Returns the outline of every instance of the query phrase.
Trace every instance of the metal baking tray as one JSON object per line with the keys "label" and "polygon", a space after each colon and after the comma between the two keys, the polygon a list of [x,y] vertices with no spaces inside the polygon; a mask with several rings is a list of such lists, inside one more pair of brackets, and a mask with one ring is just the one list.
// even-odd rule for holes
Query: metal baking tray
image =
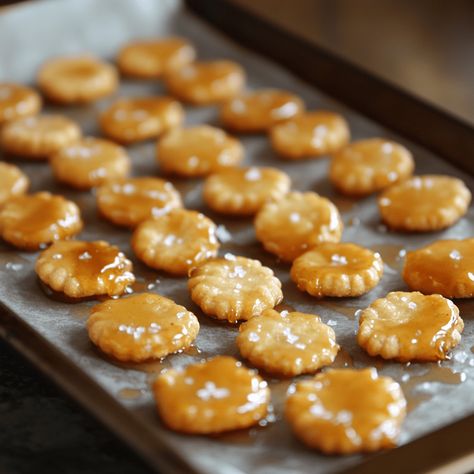
{"label": "metal baking tray", "polygon": [[[296,440],[281,415],[285,392],[291,380],[269,379],[277,420],[263,427],[212,437],[184,436],[166,430],[159,421],[148,384],[163,367],[183,365],[219,353],[238,356],[234,340],[238,328],[206,318],[190,300],[185,281],[155,272],[134,261],[138,281],[134,291],[154,291],[170,297],[197,313],[202,327],[194,349],[167,358],[164,363],[120,364],[103,357],[90,343],[83,323],[93,302],[70,304],[51,299],[41,290],[33,269],[36,254],[18,252],[0,243],[0,299],[2,306],[0,331],[7,340],[161,472],[243,474],[335,472],[424,472],[435,467],[469,465],[474,431],[473,401],[474,385],[474,304],[470,301],[458,301],[466,326],[461,343],[450,360],[437,364],[395,364],[368,357],[355,343],[355,311],[392,290],[406,289],[399,273],[403,252],[440,238],[465,237],[474,235],[473,209],[455,226],[443,232],[411,235],[388,232],[379,220],[374,198],[355,201],[338,196],[327,182],[327,159],[296,163],[283,161],[273,154],[265,136],[241,136],[246,150],[245,164],[277,166],[292,175],[294,190],[313,190],[332,199],[342,212],[345,228],[343,240],[358,242],[380,251],[386,263],[384,278],[379,286],[363,298],[317,300],[298,291],[289,279],[289,268],[264,251],[255,238],[251,220],[226,218],[209,212],[201,202],[201,180],[174,180],[188,207],[203,211],[220,225],[221,251],[257,258],[274,269],[283,284],[285,306],[321,315],[323,320],[334,327],[341,350],[334,367],[374,367],[401,382],[409,403],[409,413],[403,427],[400,448],[374,455],[324,456],[309,450]],[[365,86],[401,99],[395,115],[400,119],[414,107],[425,117],[445,126],[442,135],[461,144],[465,151],[471,149],[473,131],[461,123],[372,78],[261,20],[228,2],[189,1],[187,8],[177,0],[139,0],[45,0],[8,9],[0,15],[0,79],[32,84],[36,68],[43,60],[58,54],[88,51],[112,59],[119,46],[131,38],[175,33],[186,36],[196,44],[201,58],[230,58],[242,64],[248,72],[250,87],[281,87],[301,94],[309,109],[326,108],[341,112],[349,121],[354,139],[379,136],[401,141],[414,153],[418,173],[444,173],[461,177],[473,191],[474,179],[449,163],[460,159],[459,150],[448,150],[448,160],[420,146],[419,142],[439,152],[448,143],[420,125],[407,140],[393,131],[394,125],[403,132],[404,125],[394,121],[391,106],[357,107],[378,120],[371,121],[317,89],[315,83],[356,107],[351,81],[334,87],[323,73],[315,74],[313,64],[327,64],[335,75],[342,70],[356,81],[365,78]],[[47,189],[77,201],[87,222],[80,239],[105,239],[121,247],[128,256],[132,256],[129,244],[130,232],[115,227],[97,217],[93,192],[74,192],[54,182],[47,164],[18,162],[32,179],[32,191]],[[47,107],[47,111],[58,111],[78,120],[86,134],[98,134],[96,116],[112,99],[87,107]],[[159,173],[154,157],[154,143],[146,143],[129,147],[134,175],[155,175]],[[124,80],[119,95],[163,94],[161,83]],[[187,123],[217,123],[217,111],[215,107],[187,108]],[[209,25],[211,20],[246,44],[247,50]],[[297,72],[298,76],[251,50],[259,50]],[[390,123],[392,131],[380,123]]]}

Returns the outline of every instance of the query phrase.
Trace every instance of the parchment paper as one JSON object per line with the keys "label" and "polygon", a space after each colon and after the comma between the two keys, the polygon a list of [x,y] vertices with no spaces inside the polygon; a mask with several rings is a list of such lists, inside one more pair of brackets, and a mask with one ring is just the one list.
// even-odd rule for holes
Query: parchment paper
{"label": "parchment paper", "polygon": [[[232,220],[209,212],[201,202],[201,181],[174,180],[188,207],[201,210],[221,225],[222,255],[226,252],[257,258],[274,269],[283,283],[285,304],[302,311],[317,313],[335,329],[342,351],[334,366],[373,366],[400,381],[409,401],[411,410],[404,424],[401,442],[405,443],[471,413],[473,409],[474,369],[474,334],[473,305],[468,301],[458,302],[466,325],[462,341],[450,360],[439,364],[392,364],[369,358],[356,345],[354,312],[390,291],[406,289],[399,275],[401,260],[396,256],[400,250],[416,248],[440,238],[473,236],[473,210],[451,229],[438,233],[407,235],[387,232],[381,224],[373,197],[356,202],[338,197],[327,180],[327,159],[290,164],[276,158],[264,136],[243,136],[247,164],[276,166],[291,174],[295,190],[313,190],[334,200],[343,214],[345,225],[343,240],[356,242],[379,250],[387,263],[381,284],[366,296],[356,299],[318,301],[296,290],[289,278],[287,265],[280,264],[256,242],[251,219]],[[415,155],[418,173],[444,173],[461,177],[473,190],[473,180],[442,160],[328,98],[270,62],[243,49],[186,12],[177,0],[72,0],[56,1],[50,0],[22,5],[5,11],[0,17],[0,80],[33,82],[36,68],[44,60],[56,54],[90,51],[111,59],[120,45],[131,38],[175,33],[186,36],[196,43],[200,58],[230,58],[242,64],[248,72],[250,87],[281,87],[296,92],[304,98],[309,109],[326,108],[341,112],[349,121],[354,139],[377,136],[395,139],[409,147]],[[91,383],[98,383],[130,410],[130,416],[142,417],[158,433],[165,433],[169,443],[202,472],[236,473],[306,473],[335,471],[359,462],[362,457],[326,457],[306,449],[294,438],[282,416],[282,404],[289,381],[269,380],[273,393],[276,422],[244,432],[215,438],[182,436],[165,430],[157,417],[148,383],[161,368],[159,364],[122,367],[103,358],[89,341],[84,326],[91,303],[72,305],[50,299],[40,290],[33,269],[36,254],[16,252],[4,246],[0,249],[0,300],[90,375]],[[164,365],[177,366],[219,353],[237,355],[234,340],[237,328],[215,322],[203,315],[189,299],[185,279],[170,278],[133,261],[140,284],[135,288],[158,292],[186,306],[199,316],[201,328],[197,341],[198,350],[169,357]],[[79,239],[106,239],[119,246],[130,256],[129,233],[97,218],[93,193],[73,192],[55,183],[47,164],[20,164],[33,181],[32,191],[48,189],[67,196],[79,202],[87,224]],[[158,175],[153,142],[130,147],[134,175]],[[113,99],[108,99],[89,107],[55,108],[80,122],[85,134],[99,134],[95,115]],[[161,83],[123,81],[119,95],[161,94],[164,90]],[[187,108],[187,124],[217,123],[216,108]]]}

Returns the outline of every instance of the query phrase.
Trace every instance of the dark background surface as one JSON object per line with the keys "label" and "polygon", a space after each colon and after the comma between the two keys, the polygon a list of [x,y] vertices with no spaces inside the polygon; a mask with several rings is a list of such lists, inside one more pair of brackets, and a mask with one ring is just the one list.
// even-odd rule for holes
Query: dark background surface
{"label": "dark background surface", "polygon": [[[297,0],[236,0],[310,40],[346,58],[463,118],[474,124],[474,2],[467,0],[456,0],[448,2],[440,0]],[[90,473],[139,474],[151,472],[130,450],[42,376],[4,342],[0,341],[0,473]],[[0,4],[13,3],[0,0]]]}
{"label": "dark background surface", "polygon": [[144,474],[152,472],[141,460],[124,445],[40,374],[25,360],[0,339],[0,474],[28,474],[32,473],[67,474],[91,473],[114,474]]}

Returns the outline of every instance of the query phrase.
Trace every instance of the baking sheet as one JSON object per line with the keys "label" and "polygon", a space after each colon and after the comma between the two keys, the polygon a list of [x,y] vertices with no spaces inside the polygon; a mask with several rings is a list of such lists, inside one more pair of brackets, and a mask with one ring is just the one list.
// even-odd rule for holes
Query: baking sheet
{"label": "baking sheet", "polygon": [[[358,463],[362,456],[326,457],[306,449],[294,438],[282,417],[282,403],[290,380],[269,379],[275,407],[275,419],[266,426],[212,438],[183,436],[165,430],[157,417],[148,384],[163,367],[183,365],[218,353],[238,355],[234,344],[237,328],[210,320],[189,299],[185,279],[169,278],[164,274],[147,269],[133,258],[137,277],[136,291],[154,291],[172,298],[198,314],[201,330],[194,349],[168,358],[163,364],[120,365],[107,360],[89,342],[83,323],[93,302],[72,305],[50,299],[40,290],[33,268],[36,255],[13,251],[4,245],[0,246],[0,300],[76,364],[117,401],[128,409],[131,417],[139,417],[151,427],[159,440],[163,438],[199,471],[230,473],[282,473],[331,472]],[[342,212],[345,225],[343,240],[357,242],[380,251],[386,263],[383,282],[369,294],[357,299],[319,301],[298,291],[289,279],[287,265],[279,263],[256,242],[251,220],[226,218],[209,212],[201,202],[201,180],[172,180],[182,193],[187,207],[203,211],[220,225],[221,251],[257,258],[275,270],[283,284],[284,306],[318,314],[335,329],[342,350],[334,365],[361,367],[375,365],[383,374],[392,376],[401,383],[409,402],[410,411],[403,428],[401,442],[405,443],[473,412],[474,366],[474,305],[469,301],[458,302],[466,325],[462,340],[451,360],[439,364],[392,364],[368,357],[357,346],[355,340],[356,320],[353,313],[389,291],[407,289],[399,275],[401,264],[400,251],[413,249],[440,238],[460,238],[474,235],[473,209],[455,226],[443,232],[415,235],[388,233],[380,222],[373,197],[356,202],[336,195],[327,179],[327,159],[297,163],[283,161],[273,154],[264,136],[242,136],[246,151],[245,164],[277,166],[289,173],[297,190],[313,190],[333,200]],[[179,1],[129,0],[48,0],[19,6],[0,15],[0,79],[31,83],[38,64],[52,55],[92,50],[101,56],[111,58],[122,43],[134,37],[177,33],[188,37],[196,44],[200,58],[230,58],[242,64],[249,74],[249,87],[279,87],[291,90],[302,96],[309,108],[328,108],[342,113],[349,121],[354,139],[377,136],[395,139],[409,147],[415,155],[418,173],[444,173],[459,176],[473,189],[474,181],[441,159],[369,121],[331,100],[275,65],[241,48],[185,11]],[[105,239],[119,246],[128,256],[133,257],[129,244],[130,233],[97,218],[93,194],[72,191],[55,183],[46,164],[19,163],[33,181],[32,191],[47,189],[67,196],[80,204],[86,223],[80,239]],[[85,134],[99,134],[95,115],[113,100],[108,99],[89,107],[47,108],[65,114],[79,121]],[[134,175],[154,175],[158,174],[153,142],[129,147]],[[164,91],[160,83],[128,81],[122,83],[120,95],[160,94]],[[206,123],[217,124],[217,110],[213,107],[187,109],[187,124]]]}

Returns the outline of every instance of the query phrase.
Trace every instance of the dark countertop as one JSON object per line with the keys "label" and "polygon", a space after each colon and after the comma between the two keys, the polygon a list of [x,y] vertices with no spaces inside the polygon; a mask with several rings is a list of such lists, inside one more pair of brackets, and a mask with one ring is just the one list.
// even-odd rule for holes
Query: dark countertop
{"label": "dark countertop", "polygon": [[144,463],[121,442],[35,370],[31,365],[4,342],[0,340],[0,470],[1,474],[27,474],[31,473],[66,474],[108,473],[112,474],[144,474],[152,472]]}

